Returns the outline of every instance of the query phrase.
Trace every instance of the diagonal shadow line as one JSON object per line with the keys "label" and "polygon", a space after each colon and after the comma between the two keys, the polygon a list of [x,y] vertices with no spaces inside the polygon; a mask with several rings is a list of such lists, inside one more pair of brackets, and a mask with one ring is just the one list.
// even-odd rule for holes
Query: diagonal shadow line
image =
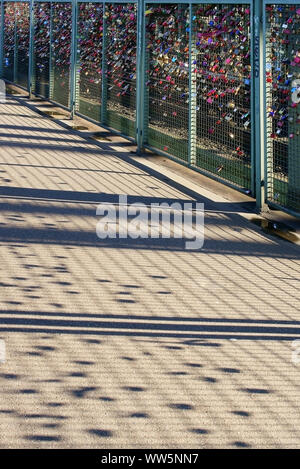
{"label": "diagonal shadow line", "polygon": [[132,323],[117,321],[119,322],[65,320],[59,319],[59,320],[28,318],[21,318],[1,317],[0,332],[38,332],[76,334],[82,335],[87,334],[129,336],[190,338],[197,339],[228,339],[251,340],[297,340],[300,336],[300,328],[280,328],[264,327],[218,326],[176,325],[166,324]]}
{"label": "diagonal shadow line", "polygon": [[229,255],[263,257],[291,259],[300,259],[300,251],[291,249],[289,251],[284,252],[281,245],[274,244],[270,245],[240,241],[233,241],[214,239],[205,239],[204,246],[200,250],[196,248],[187,250],[185,244],[188,239],[172,238],[141,238],[135,239],[127,238],[123,239],[119,238],[113,239],[114,238],[100,239],[97,237],[96,232],[75,230],[64,231],[56,229],[42,229],[10,227],[0,226],[0,243],[17,243],[36,244],[73,246],[77,247],[82,246],[97,248],[108,248],[144,250],[173,251],[183,251],[187,253],[197,253],[200,255],[204,253],[225,254]]}
{"label": "diagonal shadow line", "polygon": [[[240,212],[245,210],[239,204],[223,202],[215,203],[204,197],[200,200],[196,200],[180,198],[147,196],[140,196],[123,194],[95,193],[67,190],[68,191],[47,189],[25,188],[6,186],[0,186],[0,197],[19,198],[29,199],[36,200],[34,199],[48,200],[56,202],[62,201],[71,203],[73,202],[90,203],[109,202],[115,204],[119,203],[119,195],[126,195],[129,203],[139,202],[148,205],[152,203],[161,203],[166,202],[170,204],[177,202],[181,204],[190,203],[194,205],[198,202],[203,203],[208,207],[207,210],[215,212],[220,212],[226,216],[229,215],[236,215]],[[234,221],[234,217],[227,218],[236,224],[238,220],[245,220],[240,217]],[[152,175],[146,174],[137,174],[138,176],[147,177]]]}
{"label": "diagonal shadow line", "polygon": [[[139,249],[177,250],[185,250],[185,239],[132,239],[128,238],[124,239],[119,238],[113,239],[106,239],[102,240],[97,237],[96,230],[91,232],[78,230],[70,230],[44,229],[24,228],[14,227],[8,228],[4,226],[0,226],[0,242],[26,242],[26,244],[61,245],[85,246],[99,248],[135,249]],[[226,243],[223,243],[223,249]]]}
{"label": "diagonal shadow line", "polygon": [[[60,138],[55,136],[43,135],[19,134],[14,133],[13,136],[14,139],[23,139],[24,143],[28,140],[43,140],[47,141],[73,143],[75,142],[80,143],[84,143],[88,145],[93,145],[96,141],[101,144],[113,145],[116,147],[133,147],[136,145],[132,142],[122,142],[118,141],[114,142],[108,139],[114,135],[97,132],[89,131],[80,131],[79,136],[76,132],[76,136],[81,138],[76,140],[73,138]],[[0,131],[0,142],[2,137],[11,139],[12,133],[4,133]],[[65,134],[75,137],[71,133],[73,127],[70,127],[70,132]],[[25,117],[29,118],[29,116],[23,115],[15,115],[18,117]],[[46,133],[50,130],[46,128],[42,133]],[[97,139],[94,136],[95,133],[100,134]],[[35,127],[30,130],[35,131]],[[10,140],[13,143],[18,143],[18,141],[14,142]],[[7,144],[7,141],[2,142]],[[39,116],[32,116],[37,118]]]}
{"label": "diagonal shadow line", "polygon": [[[22,139],[25,141],[20,144],[26,143],[26,140],[41,140],[52,141],[56,143],[62,142],[63,143],[82,143],[81,141],[75,140],[73,139],[75,138],[61,138],[49,136],[41,135],[19,134],[14,133],[13,135],[13,139]],[[15,142],[11,140],[9,141],[1,141],[1,138],[5,137],[6,138],[12,138],[12,134],[6,133],[2,133],[0,130],[0,143],[6,144],[9,146],[11,141],[12,144],[19,142]],[[93,142],[83,142],[90,146]],[[45,133],[48,132],[46,128]],[[53,146],[50,143],[51,147]],[[33,142],[28,142],[31,143]]]}
{"label": "diagonal shadow line", "polygon": [[[17,117],[21,117],[29,119],[39,119],[42,118],[38,115],[26,114],[19,114],[7,113],[1,112],[1,116]],[[1,132],[0,135],[2,135]]]}
{"label": "diagonal shadow line", "polygon": [[[67,128],[67,127],[63,129],[59,127],[56,129],[44,127],[23,126],[7,124],[0,124],[0,138],[1,136],[1,129],[8,129],[16,131],[24,132],[28,131],[35,132],[55,133],[66,134],[70,134],[72,130]],[[44,116],[43,117],[48,124],[49,120],[48,117]],[[41,119],[41,116],[36,116],[38,117]]]}
{"label": "diagonal shadow line", "polygon": [[45,169],[68,170],[76,171],[93,172],[106,173],[121,174],[148,177],[152,177],[148,174],[147,174],[140,172],[131,172],[112,170],[93,169],[87,168],[70,167],[62,166],[52,166],[46,165],[30,164],[8,163],[7,163],[3,162],[5,163],[0,163],[0,166],[9,166],[23,168],[30,168]]}
{"label": "diagonal shadow line", "polygon": [[13,95],[9,95],[8,97],[7,95],[7,103],[6,101],[5,105],[10,106],[17,106],[22,107],[23,105],[18,99],[27,97],[24,95],[20,96],[22,95],[17,96]]}
{"label": "diagonal shadow line", "polygon": [[[62,204],[61,201],[52,200],[50,204],[36,203],[35,204],[23,202],[17,203],[1,202],[1,195],[0,198],[0,210],[5,218],[5,212],[9,212],[11,217],[12,212],[16,212],[24,214],[30,214],[34,216],[38,214],[47,214],[51,215],[53,214],[67,216],[72,215],[76,217],[80,216],[91,217],[96,221],[96,209],[97,207],[93,202],[87,203],[79,207],[75,204],[68,201],[68,205]],[[237,226],[226,216],[226,212],[222,212],[223,217],[216,217],[214,212],[209,212],[205,211],[205,225],[224,226]],[[109,202],[115,206],[117,217],[119,212],[117,203]],[[170,219],[173,224],[174,221],[174,217],[171,213]],[[145,201],[144,204],[148,209],[150,203]],[[191,221],[195,222],[195,215]],[[15,201],[20,199],[11,199]],[[70,224],[72,220],[68,220]],[[98,205],[98,202],[94,203]]]}
{"label": "diagonal shadow line", "polygon": [[[23,315],[53,317],[65,317],[68,322],[72,318],[78,318],[109,319],[118,323],[117,320],[144,321],[151,321],[155,324],[161,321],[168,322],[180,323],[180,325],[172,325],[172,326],[184,328],[190,326],[183,324],[188,322],[199,323],[201,328],[201,323],[212,323],[221,324],[221,326],[212,326],[206,325],[202,327],[212,327],[215,331],[217,327],[222,327],[229,331],[237,328],[245,331],[258,332],[262,330],[266,332],[291,331],[300,333],[300,321],[263,319],[249,319],[244,318],[238,319],[234,318],[204,317],[194,317],[162,316],[153,316],[129,314],[103,314],[63,312],[44,311],[10,310],[0,310],[0,315],[7,315],[11,320],[13,316]],[[94,321],[86,321],[87,323],[94,324]],[[283,326],[298,326],[293,328]],[[140,323],[136,323],[138,329]],[[104,324],[109,324],[106,320]],[[192,327],[200,327],[194,325]]]}
{"label": "diagonal shadow line", "polygon": [[56,190],[46,189],[24,188],[16,187],[0,186],[0,197],[24,197],[32,199],[45,199],[54,201],[75,202],[83,202],[106,203],[119,204],[119,195],[126,195],[128,203],[140,202],[148,205],[151,203],[160,203],[164,202],[173,203],[178,202],[182,204],[187,203],[192,203],[193,207],[197,203],[189,199],[171,198],[148,196],[141,196],[122,194],[115,194],[99,192],[100,193],[88,193],[90,192]]}
{"label": "diagonal shadow line", "polygon": [[[86,139],[81,142],[75,141],[76,145],[66,145],[46,144],[38,142],[37,143],[23,142],[15,142],[11,140],[7,141],[1,141],[1,132],[0,134],[0,145],[7,147],[20,148],[24,149],[25,148],[33,150],[48,150],[53,151],[79,153],[83,155],[88,155],[90,154],[95,155],[99,154],[100,150],[99,146],[94,146],[94,148],[86,148]],[[101,156],[114,156],[111,151],[109,151],[105,149],[101,149]],[[79,143],[84,146],[78,145]]]}

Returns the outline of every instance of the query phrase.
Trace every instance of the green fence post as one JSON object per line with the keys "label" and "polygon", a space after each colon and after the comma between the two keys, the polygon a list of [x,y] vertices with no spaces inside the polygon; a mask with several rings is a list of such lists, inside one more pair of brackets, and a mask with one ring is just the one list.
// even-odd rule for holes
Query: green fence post
{"label": "green fence post", "polygon": [[144,117],[145,109],[144,103],[145,99],[145,7],[144,0],[138,0],[137,32],[137,54],[136,77],[136,129],[137,154],[141,155],[144,151],[144,129],[145,115]]}
{"label": "green fence post", "polygon": [[70,99],[70,105],[72,111],[70,117],[73,119],[77,111],[79,111],[80,86],[80,68],[79,57],[78,40],[79,36],[78,29],[79,15],[78,2],[79,1],[75,0],[75,7],[76,12],[75,17],[75,22],[73,25],[75,28],[74,43],[73,48],[74,46],[74,69],[73,74],[70,78],[74,80],[72,86],[74,86],[72,93],[73,93],[73,109],[72,107],[71,96]]}
{"label": "green fence post", "polygon": [[105,12],[106,14],[106,9],[105,2],[103,2],[103,8],[102,12],[103,18],[102,28],[103,26],[102,45],[102,69],[101,92],[101,123],[106,124],[107,120],[107,62],[106,58],[107,38],[107,28],[106,17]]}
{"label": "green fence post", "polygon": [[144,8],[144,27],[143,25],[144,31],[144,43],[143,50],[144,48],[143,69],[144,84],[143,97],[143,143],[144,145],[148,143],[148,136],[149,114],[149,89],[147,83],[149,71],[148,72],[149,64],[149,52],[147,46],[147,42],[146,27],[147,23],[146,10],[146,3],[145,0],[143,4]]}
{"label": "green fence post", "polygon": [[53,101],[54,89],[54,72],[53,67],[54,69],[53,52],[53,15],[53,4],[54,3],[50,2],[50,29],[49,50],[49,99]]}
{"label": "green fence post", "polygon": [[262,4],[261,0],[254,0],[252,16],[252,26],[253,30],[252,39],[252,73],[253,81],[252,85],[253,95],[253,110],[252,121],[254,125],[252,127],[252,139],[254,155],[254,159],[252,159],[252,180],[255,179],[255,186],[256,206],[259,211],[264,210],[265,200],[265,187],[266,183],[265,176],[265,130],[264,126],[265,116],[265,103],[264,80],[265,71],[264,54],[264,29],[262,19]]}
{"label": "green fence post", "polygon": [[31,99],[32,98],[34,81],[33,72],[33,63],[34,41],[34,0],[30,0],[30,16],[29,21],[30,19],[29,36],[29,55],[28,76],[28,85],[29,99]]}
{"label": "green fence post", "polygon": [[72,30],[70,60],[71,58],[70,71],[70,100],[69,104],[70,108],[70,119],[73,119],[74,117],[76,105],[76,99],[77,77],[77,0],[72,0]]}
{"label": "green fence post", "polygon": [[189,5],[189,126],[188,149],[188,159],[189,165],[196,165],[196,149],[197,127],[197,81],[196,74],[193,70],[198,66],[194,64],[196,57],[195,31],[194,24],[194,7],[191,2]]}

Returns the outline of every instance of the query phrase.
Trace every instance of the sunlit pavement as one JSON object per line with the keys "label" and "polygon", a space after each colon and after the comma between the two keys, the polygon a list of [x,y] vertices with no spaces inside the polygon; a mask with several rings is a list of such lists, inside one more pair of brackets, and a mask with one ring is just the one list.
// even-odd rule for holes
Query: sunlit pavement
{"label": "sunlit pavement", "polygon": [[96,236],[96,206],[102,200],[116,201],[119,194],[128,194],[138,201],[187,201],[192,198],[173,184],[157,178],[137,163],[132,162],[108,142],[98,146],[67,130],[48,118],[43,118],[14,99],[0,105],[0,222],[1,276],[0,337],[6,344],[6,362],[0,365],[0,448],[300,448],[299,403],[299,363],[294,340],[300,337],[299,298],[300,275],[299,246],[265,235],[237,213],[227,213],[220,204],[206,200],[205,243],[202,250],[195,252],[185,250],[180,243],[169,240],[154,243],[150,240],[99,240]]}

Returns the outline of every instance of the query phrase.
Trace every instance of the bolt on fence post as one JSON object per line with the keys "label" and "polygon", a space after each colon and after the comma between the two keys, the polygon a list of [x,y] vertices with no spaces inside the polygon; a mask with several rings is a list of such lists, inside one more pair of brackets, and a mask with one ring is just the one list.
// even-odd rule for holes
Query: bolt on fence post
{"label": "bolt on fence post", "polygon": [[101,123],[106,124],[107,120],[107,62],[106,58],[107,38],[107,32],[106,13],[106,9],[105,2],[103,2],[102,19],[103,23],[102,25],[103,29],[102,42],[102,69],[101,92]]}
{"label": "bolt on fence post", "polygon": [[30,6],[29,19],[30,23],[29,30],[29,55],[28,76],[28,87],[29,99],[33,98],[32,97],[33,91],[33,62],[34,40],[34,0],[30,0]]}
{"label": "bolt on fence post", "polygon": [[77,0],[72,0],[72,29],[70,59],[70,94],[69,99],[70,99],[69,103],[70,111],[70,119],[74,118],[76,102],[77,75]]}
{"label": "bolt on fence post", "polygon": [[252,142],[254,145],[255,162],[252,160],[253,171],[255,166],[255,172],[252,173],[255,178],[255,186],[256,206],[259,211],[262,210],[265,203],[265,186],[266,182],[265,177],[265,130],[264,126],[265,114],[265,100],[264,84],[265,66],[263,52],[264,54],[264,40],[262,16],[262,4],[261,0],[254,0],[253,7],[252,25],[253,29],[252,59],[253,95],[253,126],[252,131],[253,137]]}
{"label": "bolt on fence post", "polygon": [[188,116],[189,120],[188,151],[188,161],[189,165],[196,165],[196,154],[197,120],[197,72],[195,72],[197,65],[193,63],[196,61],[196,49],[194,21],[194,6],[191,2],[189,5],[189,112]]}

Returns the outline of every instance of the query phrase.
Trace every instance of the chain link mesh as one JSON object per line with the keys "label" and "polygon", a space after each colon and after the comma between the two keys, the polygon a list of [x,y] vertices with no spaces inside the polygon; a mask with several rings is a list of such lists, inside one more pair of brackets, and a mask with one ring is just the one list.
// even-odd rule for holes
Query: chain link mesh
{"label": "chain link mesh", "polygon": [[103,30],[103,5],[94,3],[85,3],[81,2],[78,7],[78,35],[77,58],[77,108],[80,113],[99,122],[101,118],[102,82],[102,52]]}
{"label": "chain link mesh", "polygon": [[29,3],[17,2],[15,5],[15,12],[16,34],[16,73],[15,80],[17,84],[25,88],[29,87],[28,86],[28,78],[29,56],[29,35],[30,31],[29,16]]}
{"label": "chain link mesh", "polygon": [[51,98],[56,102],[68,108],[70,104],[70,76],[71,54],[72,28],[72,3],[63,2],[63,3],[56,2],[51,4],[52,13],[51,14],[52,27],[51,40],[51,66],[52,94]]}
{"label": "chain link mesh", "polygon": [[272,202],[292,210],[300,212],[300,110],[299,105],[300,99],[299,95],[300,91],[300,4],[294,5],[266,5],[266,90],[267,112],[266,118],[267,122],[267,199]]}
{"label": "chain link mesh", "polygon": [[[251,109],[251,56],[253,52],[251,41],[251,10],[249,4],[202,4],[150,3],[146,5],[145,20],[145,80],[144,95],[145,143],[189,163],[217,177],[249,192],[251,188],[251,160],[253,133]],[[81,114],[104,123],[128,136],[136,137],[136,97],[137,3],[108,3],[78,2],[78,43],[76,70],[76,106]],[[267,201],[300,213],[300,114],[299,110],[300,92],[300,4],[266,5],[266,69],[265,73],[266,97],[266,149]],[[45,2],[34,3],[33,92],[70,107],[70,79],[72,8],[72,2]],[[4,9],[3,77],[24,87],[28,87],[29,47],[29,2],[5,2]]]}
{"label": "chain link mesh", "polygon": [[184,160],[188,161],[189,95],[189,35],[188,31],[189,17],[189,9],[187,5],[173,4],[148,4],[146,8],[146,106],[148,117],[147,134],[147,141],[149,145]]}
{"label": "chain link mesh", "polygon": [[49,2],[34,3],[34,48],[33,52],[34,66],[34,92],[39,95],[45,98],[49,98],[49,88],[50,42],[50,34],[51,10],[50,12],[51,7]]}
{"label": "chain link mesh", "polygon": [[117,4],[106,4],[105,12],[106,30],[106,63],[107,105],[105,121],[111,127],[120,131],[124,134],[130,136],[135,137],[136,114],[136,59],[137,37],[137,9],[136,4],[131,3]]}
{"label": "chain link mesh", "polygon": [[14,3],[10,2],[4,2],[4,16],[3,49],[3,75],[5,79],[12,82],[14,79],[14,58],[15,36],[15,7]]}
{"label": "chain link mesh", "polygon": [[197,81],[197,149],[196,165],[248,191],[251,187],[251,99],[250,95],[251,87],[250,42],[250,7],[246,5],[202,5],[195,6],[194,24],[196,37],[196,59],[193,63],[192,73]]}

